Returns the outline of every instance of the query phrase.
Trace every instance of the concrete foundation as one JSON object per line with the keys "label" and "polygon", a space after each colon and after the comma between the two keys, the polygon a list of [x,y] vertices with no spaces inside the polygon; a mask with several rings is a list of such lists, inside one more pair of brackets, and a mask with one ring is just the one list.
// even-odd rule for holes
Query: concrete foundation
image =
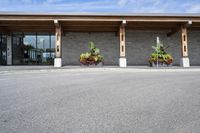
{"label": "concrete foundation", "polygon": [[180,59],[180,66],[183,67],[190,67],[190,62],[188,57],[184,57]]}
{"label": "concrete foundation", "polygon": [[54,61],[54,67],[62,67],[62,58],[55,58]]}
{"label": "concrete foundation", "polygon": [[127,67],[127,62],[126,58],[121,57],[120,59],[119,57],[119,66],[122,67]]}

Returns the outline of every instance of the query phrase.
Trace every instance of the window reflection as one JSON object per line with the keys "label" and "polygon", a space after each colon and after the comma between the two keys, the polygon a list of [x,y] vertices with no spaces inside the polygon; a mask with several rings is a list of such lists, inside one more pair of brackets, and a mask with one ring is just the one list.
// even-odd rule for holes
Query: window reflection
{"label": "window reflection", "polygon": [[51,58],[55,58],[55,36],[52,32],[51,35]]}
{"label": "window reflection", "polygon": [[38,42],[37,44],[38,48],[37,46],[38,50],[38,59],[40,64],[53,64],[53,59],[55,59],[51,57],[51,45],[50,41],[51,37],[49,33],[39,33],[41,34],[37,35],[37,42]]}
{"label": "window reflection", "polygon": [[36,64],[38,63],[37,54],[36,38],[36,33],[25,33],[23,37],[23,43],[22,47],[23,55],[23,63],[26,64]]}
{"label": "window reflection", "polygon": [[12,50],[13,48],[12,52],[13,56],[12,55],[13,59],[13,64],[16,64],[14,65],[19,64],[23,64],[24,55],[23,48],[23,44],[24,46],[23,41],[23,35],[19,33],[17,34],[13,34],[12,37]]}
{"label": "window reflection", "polygon": [[4,34],[0,32],[0,65],[6,65],[7,63],[7,44],[6,35],[4,35]]}
{"label": "window reflection", "polygon": [[37,64],[49,65],[53,64],[54,56],[51,55],[54,55],[54,47],[56,46],[51,46],[55,44],[50,42],[53,40],[54,36],[49,33],[13,33],[13,38],[12,36],[13,43],[12,41],[13,47],[13,64],[28,64],[32,65]]}

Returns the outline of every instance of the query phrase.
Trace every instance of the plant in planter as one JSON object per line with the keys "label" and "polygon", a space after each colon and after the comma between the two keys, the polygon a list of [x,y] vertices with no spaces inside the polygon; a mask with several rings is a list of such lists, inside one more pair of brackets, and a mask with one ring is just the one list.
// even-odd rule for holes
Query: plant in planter
{"label": "plant in planter", "polygon": [[151,47],[155,50],[154,51],[151,55],[149,60],[150,66],[158,66],[156,65],[161,66],[171,66],[173,62],[173,58],[171,54],[166,53],[166,52],[165,50],[170,46],[164,47],[165,46],[161,43],[159,43],[155,46],[153,46]]}
{"label": "plant in planter", "polygon": [[103,65],[103,57],[104,56],[100,55],[100,49],[95,46],[94,42],[89,42],[89,49],[91,49],[87,52],[83,53],[80,55],[80,59],[79,60],[82,65],[88,65],[86,66],[93,65],[99,65],[99,64]]}

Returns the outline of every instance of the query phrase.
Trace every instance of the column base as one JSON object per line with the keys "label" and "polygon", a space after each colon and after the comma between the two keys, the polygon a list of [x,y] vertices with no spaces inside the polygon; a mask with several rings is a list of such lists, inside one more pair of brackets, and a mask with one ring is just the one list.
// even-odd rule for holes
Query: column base
{"label": "column base", "polygon": [[62,67],[62,58],[55,58],[54,61],[54,67]]}
{"label": "column base", "polygon": [[127,61],[125,57],[120,57],[119,60],[119,67],[127,67]]}
{"label": "column base", "polygon": [[189,58],[187,57],[182,57],[180,60],[180,66],[183,67],[190,67],[190,65]]}

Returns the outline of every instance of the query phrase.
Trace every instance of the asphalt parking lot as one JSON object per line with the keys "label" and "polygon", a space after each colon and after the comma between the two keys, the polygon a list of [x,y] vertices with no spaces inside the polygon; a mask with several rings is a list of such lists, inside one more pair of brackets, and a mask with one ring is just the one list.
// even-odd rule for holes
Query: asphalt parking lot
{"label": "asphalt parking lot", "polygon": [[67,70],[53,71],[44,71],[36,70],[31,72],[27,71],[12,72],[8,72],[0,74],[0,133],[200,133],[200,72],[140,72],[103,70],[97,71],[92,71],[88,70],[77,70],[71,71]]}

